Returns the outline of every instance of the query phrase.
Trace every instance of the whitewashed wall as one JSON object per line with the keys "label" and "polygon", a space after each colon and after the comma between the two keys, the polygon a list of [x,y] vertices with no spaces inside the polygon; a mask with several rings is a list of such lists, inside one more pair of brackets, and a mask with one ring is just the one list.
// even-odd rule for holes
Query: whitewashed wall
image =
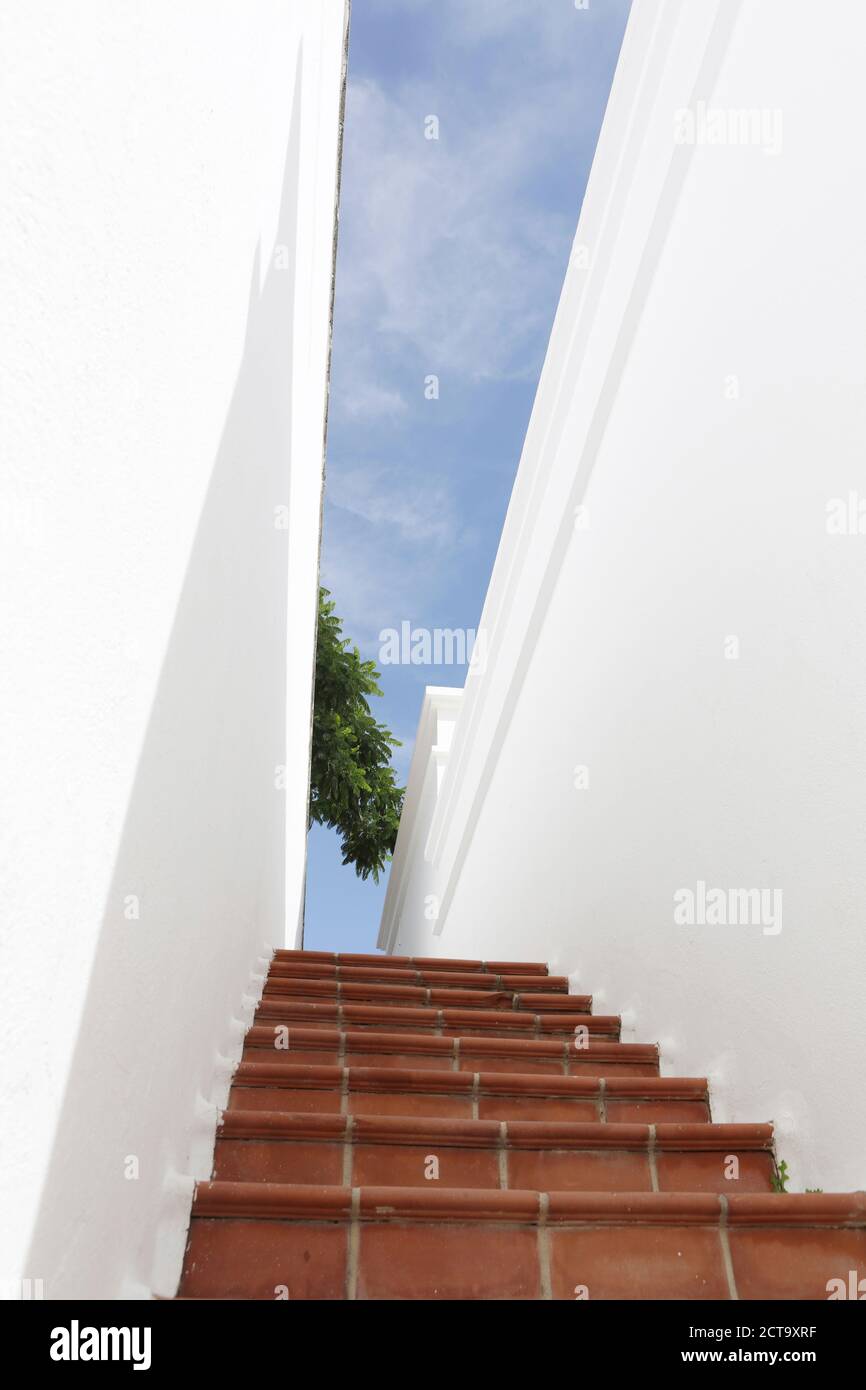
{"label": "whitewashed wall", "polygon": [[[794,1190],[866,1185],[866,1117],[862,1081],[866,963],[866,368],[866,159],[861,59],[866,43],[866,11],[853,0],[841,0],[819,18],[809,0],[635,0],[481,625],[487,634],[488,668],[466,688],[439,797],[406,807],[379,942],[395,952],[546,959],[605,1010],[623,1012],[624,1038],[661,1042],[665,1074],[710,1075],[717,1120],[775,1121]],[[782,915],[741,925],[677,925],[675,893],[709,888],[780,890]],[[752,131],[747,143],[719,143],[723,134]]]}
{"label": "whitewashed wall", "polygon": [[0,1085],[0,1277],[43,1279],[45,1297],[172,1294],[180,1268],[193,1177],[208,1172],[216,1115],[270,948],[295,938],[302,900],[312,672],[337,167],[346,19],[343,0],[253,0],[249,3],[32,0],[0,11],[2,406],[0,461],[0,753],[2,1081]]}

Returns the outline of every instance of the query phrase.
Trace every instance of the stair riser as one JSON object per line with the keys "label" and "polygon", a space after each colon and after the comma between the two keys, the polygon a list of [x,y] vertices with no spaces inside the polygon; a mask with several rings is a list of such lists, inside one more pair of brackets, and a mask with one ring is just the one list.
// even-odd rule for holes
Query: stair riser
{"label": "stair riser", "polygon": [[255,1011],[254,1026],[274,1029],[280,1026],[330,1029],[339,1028],[452,1038],[463,1036],[536,1039],[541,1038],[572,1042],[578,1026],[590,1037],[618,1041],[621,1023],[617,1017],[581,1014],[565,1019],[510,1014],[506,1009],[496,1016],[479,1010],[476,1018],[469,1009],[460,1020],[449,1021],[447,1011],[437,1019],[437,1010],[425,1011],[425,1019],[404,1019],[406,1013],[419,1011],[394,1008],[384,1009],[348,1004],[339,1009],[311,1004],[292,1004],[267,1000]]}
{"label": "stair riser", "polygon": [[288,979],[316,980],[326,983],[357,983],[454,989],[463,988],[493,992],[500,990],[568,994],[568,979],[563,976],[517,975],[513,974],[497,975],[484,972],[436,971],[420,971],[395,968],[386,971],[367,967],[340,967],[314,963],[302,965],[276,960],[271,962],[268,974],[269,981]]}
{"label": "stair riser", "polygon": [[523,991],[493,991],[402,985],[354,983],[338,984],[327,981],[302,981],[276,978],[269,979],[264,988],[263,999],[275,1003],[295,1004],[303,1002],[378,1005],[386,1007],[451,1008],[562,1014],[590,1014],[592,1006],[591,997],[554,993],[538,993]]}
{"label": "stair riser", "polygon": [[[633,1061],[625,1050],[601,1057],[592,1045],[580,1053],[540,1057],[524,1054],[516,1049],[499,1056],[471,1049],[471,1039],[462,1039],[455,1066],[453,1054],[448,1051],[427,1054],[407,1048],[405,1052],[375,1050],[375,1032],[371,1032],[369,1050],[341,1051],[339,1045],[324,1043],[321,1049],[312,1047],[310,1043],[284,1050],[245,1045],[242,1060],[252,1062],[271,1061],[301,1065],[365,1066],[390,1068],[474,1071],[487,1071],[562,1076],[622,1076],[653,1077],[659,1074],[659,1060]],[[606,1043],[608,1053],[619,1045]]]}
{"label": "stair riser", "polygon": [[344,1098],[339,1092],[275,1087],[243,1087],[234,1085],[230,1094],[228,1108],[317,1114],[382,1115],[461,1119],[518,1120],[631,1123],[672,1123],[709,1122],[709,1103],[698,1100],[629,1100],[576,1098],[479,1095],[477,1103],[470,1097],[417,1092],[388,1094],[380,1092],[348,1093]]}
{"label": "stair riser", "polygon": [[[393,1186],[422,1187],[436,1180],[446,1187],[575,1191],[714,1192],[770,1192],[773,1163],[770,1152],[726,1150],[694,1153],[608,1150],[504,1149],[442,1145],[430,1140],[424,1144],[355,1143],[244,1139],[219,1139],[216,1148],[213,1178],[223,1180],[359,1186]],[[726,1164],[733,1153],[740,1159],[737,1180],[725,1178]],[[438,1178],[426,1177],[431,1156],[438,1160]]]}
{"label": "stair riser", "polygon": [[[390,1019],[384,1020],[380,1024],[361,1022],[355,1017],[313,1020],[305,1016],[294,1018],[284,1015],[278,1020],[265,1016],[256,1016],[253,1026],[271,1031],[278,1025],[290,1030],[301,1028],[326,1032],[345,1029],[361,1033],[373,1039],[379,1034],[452,1040],[458,1038],[471,1038],[520,1042],[547,1041],[561,1045],[571,1043],[573,1036],[572,1031],[542,1027],[522,1028],[475,1027],[470,1024],[434,1026],[424,1028],[404,1027]],[[589,1042],[619,1043],[619,1034],[615,1029],[604,1026],[603,1022],[587,1030]]]}
{"label": "stair riser", "polygon": [[[378,1299],[575,1300],[577,1290],[588,1299],[636,1299],[729,1300],[736,1292],[740,1298],[826,1300],[828,1281],[866,1267],[866,1234],[863,1230],[756,1228],[721,1231],[717,1225],[648,1225],[631,1223],[549,1227],[540,1235],[537,1226],[477,1223],[373,1222],[320,1222],[196,1217],[191,1224],[183,1285],[184,1296],[306,1300]],[[728,1251],[734,1285],[727,1273]]]}
{"label": "stair riser", "polygon": [[862,1195],[786,1197],[772,1192],[772,1128],[766,1125],[712,1126],[704,1079],[660,1077],[656,1047],[621,1043],[618,1017],[591,1014],[592,998],[567,994],[564,977],[549,977],[543,964],[279,952],[273,961],[218,1132],[212,1181],[197,1186],[182,1284],[182,1297],[397,1300],[672,1299],[827,1299],[828,1284],[866,1267],[866,1200]]}
{"label": "stair riser", "polygon": [[537,975],[548,977],[548,966],[540,962],[467,960],[450,958],[420,958],[371,954],[317,952],[313,951],[277,949],[273,957],[273,962],[311,963],[350,967],[377,968],[385,971],[394,968],[470,973]]}

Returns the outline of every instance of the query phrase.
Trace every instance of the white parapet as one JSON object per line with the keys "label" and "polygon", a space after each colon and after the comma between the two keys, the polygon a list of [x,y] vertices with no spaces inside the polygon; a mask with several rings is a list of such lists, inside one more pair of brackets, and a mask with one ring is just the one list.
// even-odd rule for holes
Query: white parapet
{"label": "white parapet", "polygon": [[859,70],[866,40],[866,10],[845,2],[820,19],[806,0],[635,0],[589,184],[481,623],[486,635],[486,665],[467,682],[440,794],[431,797],[420,774],[410,783],[379,943],[407,954],[544,959],[626,1018],[630,1037],[662,1042],[665,1072],[710,1076],[717,1120],[773,1121],[796,1188],[865,1185],[866,1123],[860,1081],[866,960],[863,789],[866,784],[866,433],[864,96]]}
{"label": "white parapet", "polygon": [[445,687],[426,687],[411,763],[399,835],[389,875],[378,945],[391,953],[400,954],[399,926],[401,922],[425,921],[435,930],[439,914],[439,903],[436,893],[437,877],[429,834],[445,781],[454,729],[458,719],[463,699],[463,690]]}
{"label": "white parapet", "polygon": [[0,1084],[0,1271],[5,1287],[92,1298],[174,1293],[195,1177],[208,1174],[216,1118],[271,948],[295,941],[303,890],[310,719],[337,180],[347,21],[345,0],[257,0],[251,4],[35,0],[0,13],[2,400],[0,459],[0,763],[3,1075]]}

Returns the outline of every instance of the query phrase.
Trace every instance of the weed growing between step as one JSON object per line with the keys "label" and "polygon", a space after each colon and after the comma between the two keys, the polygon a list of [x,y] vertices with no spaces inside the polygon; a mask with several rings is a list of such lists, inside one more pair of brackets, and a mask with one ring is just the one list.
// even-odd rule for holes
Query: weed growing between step
{"label": "weed growing between step", "polygon": [[771,1177],[771,1186],[772,1190],[778,1193],[786,1193],[790,1176],[787,1163],[784,1160],[777,1164]]}

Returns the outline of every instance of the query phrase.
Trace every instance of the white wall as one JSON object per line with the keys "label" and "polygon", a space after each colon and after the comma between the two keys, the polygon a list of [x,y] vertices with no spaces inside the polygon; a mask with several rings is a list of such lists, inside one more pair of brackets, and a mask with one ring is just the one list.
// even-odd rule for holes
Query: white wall
{"label": "white wall", "polygon": [[179,1273],[193,1177],[208,1172],[215,1120],[268,951],[295,936],[302,900],[309,727],[338,145],[346,25],[343,0],[254,0],[248,3],[35,0],[0,12],[2,168],[0,296],[4,309],[0,491],[0,764],[3,1082],[0,1097],[0,1277],[43,1279],[46,1297],[172,1294]]}
{"label": "white wall", "polygon": [[[487,670],[466,687],[442,790],[421,815],[410,799],[403,817],[424,850],[408,856],[399,841],[379,944],[406,953],[546,959],[605,1010],[623,1012],[624,1038],[661,1042],[665,1074],[710,1075],[717,1120],[775,1121],[796,1190],[866,1185],[866,1115],[863,1104],[866,852],[866,353],[864,88],[860,76],[866,13],[856,0],[840,0],[819,24],[808,0],[635,0],[481,625],[487,634]],[[702,881],[715,889],[780,889],[783,927],[676,925],[673,894]],[[703,102],[726,111],[766,109],[765,141],[751,144],[680,143],[674,114]],[[828,534],[828,503],[856,491],[864,504],[863,534]],[[429,895],[441,902],[434,923],[423,914]],[[727,638],[739,639],[739,659],[726,657]]]}

